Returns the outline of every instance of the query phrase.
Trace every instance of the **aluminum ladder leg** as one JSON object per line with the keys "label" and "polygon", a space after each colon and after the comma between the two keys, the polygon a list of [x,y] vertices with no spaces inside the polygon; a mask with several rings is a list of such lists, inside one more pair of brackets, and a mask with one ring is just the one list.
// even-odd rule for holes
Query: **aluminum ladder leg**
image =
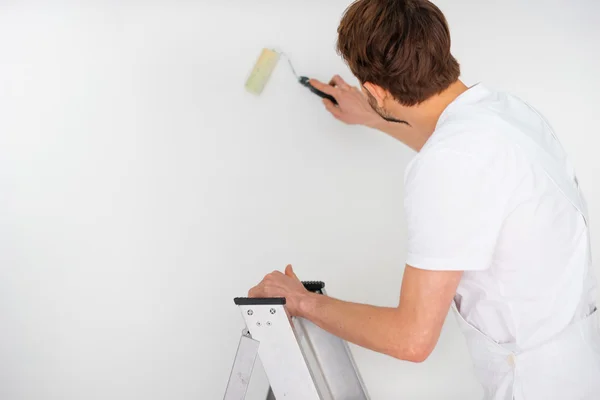
{"label": "aluminum ladder leg", "polygon": [[[285,298],[235,298],[235,302],[240,308],[247,327],[242,334],[225,395],[224,400],[244,400],[251,376],[256,356],[260,357],[270,384],[269,392],[266,396],[267,400],[285,399],[290,400],[369,400],[368,394],[357,368],[347,343],[341,339],[330,334],[309,321],[301,318],[289,318],[285,308]],[[323,282],[303,282],[307,289],[318,294],[326,295]]]}

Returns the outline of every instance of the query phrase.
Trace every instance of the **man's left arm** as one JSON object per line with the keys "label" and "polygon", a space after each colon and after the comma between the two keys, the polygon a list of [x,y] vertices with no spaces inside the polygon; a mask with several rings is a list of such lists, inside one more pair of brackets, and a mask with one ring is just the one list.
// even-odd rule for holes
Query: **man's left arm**
{"label": "man's left arm", "polygon": [[306,291],[289,265],[284,273],[274,272],[266,276],[263,281],[249,292],[249,297],[286,297],[287,310],[293,315],[305,318],[331,333],[351,343],[400,359],[415,362],[422,362],[430,355],[438,341],[440,333],[462,275],[462,271],[434,271],[418,269],[407,265],[404,274],[398,307],[380,307],[343,301]]}

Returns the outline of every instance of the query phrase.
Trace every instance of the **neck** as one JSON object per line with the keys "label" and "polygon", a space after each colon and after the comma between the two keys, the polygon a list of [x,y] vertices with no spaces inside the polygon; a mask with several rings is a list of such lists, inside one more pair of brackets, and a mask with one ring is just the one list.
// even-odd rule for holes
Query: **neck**
{"label": "neck", "polygon": [[424,102],[416,106],[410,107],[399,106],[398,115],[403,115],[412,126],[411,143],[405,143],[418,152],[419,152],[433,133],[441,115],[446,108],[459,96],[469,88],[464,83],[458,80],[441,93],[430,98]]}

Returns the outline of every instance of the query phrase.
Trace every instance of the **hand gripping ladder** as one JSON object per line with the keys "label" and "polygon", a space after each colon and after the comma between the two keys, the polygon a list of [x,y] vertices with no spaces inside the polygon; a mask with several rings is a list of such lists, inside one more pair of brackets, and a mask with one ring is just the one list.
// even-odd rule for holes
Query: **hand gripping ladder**
{"label": "hand gripping ladder", "polygon": [[[370,400],[346,342],[320,328],[306,319],[294,317],[290,319],[285,308],[285,298],[235,298],[234,303],[239,306],[247,327],[242,334],[225,394],[224,400],[244,400],[256,357],[259,356],[270,384],[266,400]],[[308,290],[326,296],[323,282],[302,282]]]}

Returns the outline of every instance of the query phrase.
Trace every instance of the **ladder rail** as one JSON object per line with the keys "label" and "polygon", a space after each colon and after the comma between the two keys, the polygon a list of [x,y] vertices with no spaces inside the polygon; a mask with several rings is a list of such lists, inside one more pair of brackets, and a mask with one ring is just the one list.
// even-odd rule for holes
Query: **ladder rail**
{"label": "ladder rail", "polygon": [[269,381],[270,386],[275,398],[290,400],[330,400],[323,397],[316,385],[312,374],[299,343],[297,334],[292,321],[285,308],[285,299],[279,298],[264,298],[258,299],[236,298],[235,302],[239,306],[246,324],[253,338],[259,342],[258,354]]}
{"label": "ladder rail", "polygon": [[[290,317],[285,308],[285,298],[236,298],[234,303],[239,306],[247,328],[242,335],[228,384],[224,400],[244,400],[256,357],[260,358],[270,385],[266,400],[284,399],[289,400],[370,400],[366,387],[359,372],[348,343],[340,338],[333,335],[307,320],[299,317]],[[308,290],[326,296],[323,282],[303,282]]]}
{"label": "ladder rail", "polygon": [[223,400],[244,400],[246,395],[257,355],[258,355],[259,342],[251,338],[249,332],[246,328],[242,333],[227,386]]}
{"label": "ladder rail", "polygon": [[[319,370],[318,374],[326,379],[324,384],[331,398],[335,400],[370,400],[369,395],[349,346],[346,341],[322,329],[307,319],[297,318],[297,323],[304,333],[305,341],[303,348],[305,353],[313,353],[306,358],[313,360],[316,365],[311,365],[311,370]],[[321,295],[326,295],[323,282],[308,282],[304,285],[310,290]]]}

